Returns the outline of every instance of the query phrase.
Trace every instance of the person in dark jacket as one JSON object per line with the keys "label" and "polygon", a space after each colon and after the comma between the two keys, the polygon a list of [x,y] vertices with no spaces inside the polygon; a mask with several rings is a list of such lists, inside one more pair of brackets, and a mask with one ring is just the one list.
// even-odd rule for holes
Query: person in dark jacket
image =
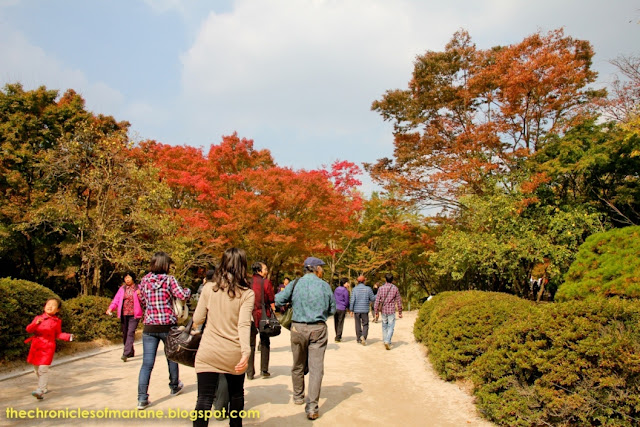
{"label": "person in dark jacket", "polygon": [[[254,379],[255,373],[254,361],[256,346],[256,337],[259,332],[258,328],[262,313],[263,308],[262,301],[264,297],[264,306],[267,310],[266,315],[270,316],[275,310],[274,302],[275,298],[272,284],[268,278],[267,280],[268,268],[263,262],[257,262],[252,265],[253,274],[252,283],[252,289],[255,295],[255,299],[253,313],[253,321],[251,329],[251,336],[250,340],[251,354],[249,360],[249,365],[246,374],[249,380]],[[267,334],[260,333],[261,371],[263,377],[269,377],[270,342],[270,338]]]}
{"label": "person in dark jacket", "polygon": [[334,292],[334,296],[336,301],[336,312],[334,316],[335,331],[336,335],[335,338],[335,342],[339,342],[341,341],[344,323],[344,319],[347,311],[349,307],[349,292],[344,285],[349,282],[347,278],[342,278],[339,283],[339,285]]}

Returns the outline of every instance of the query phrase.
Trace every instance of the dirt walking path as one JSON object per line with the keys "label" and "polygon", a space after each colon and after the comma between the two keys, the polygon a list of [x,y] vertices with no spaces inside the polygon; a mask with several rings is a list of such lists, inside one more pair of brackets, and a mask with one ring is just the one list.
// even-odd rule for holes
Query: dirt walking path
{"label": "dirt walking path", "polygon": [[[292,404],[290,337],[288,331],[273,339],[271,346],[270,378],[257,377],[251,381],[245,380],[245,410],[259,411],[260,419],[244,419],[244,425],[286,426],[313,425],[320,426],[488,426],[492,424],[479,417],[469,395],[454,384],[441,381],[425,359],[423,347],[415,342],[412,331],[417,312],[405,313],[404,319],[397,319],[392,350],[385,350],[381,340],[381,324],[371,322],[367,347],[356,343],[353,318],[346,318],[342,343],[335,343],[333,318],[328,323],[330,340],[325,357],[325,369],[320,402],[320,418],[312,422],[306,419],[304,407]],[[136,356],[125,363],[120,360],[121,346],[107,352],[50,368],[49,392],[43,401],[38,401],[29,394],[37,386],[34,373],[0,381],[0,425],[38,425],[47,426],[95,424],[101,426],[139,425],[160,426],[191,426],[190,419],[72,419],[26,420],[8,419],[9,413],[39,409],[44,410],[130,410],[135,413],[137,393],[137,379],[141,363],[141,342],[135,345]],[[159,411],[164,418],[181,410],[184,416],[195,407],[197,394],[196,375],[192,368],[180,366],[180,377],[186,387],[180,396],[170,397],[168,385],[168,371],[161,344],[151,380],[149,393],[152,404],[146,411]],[[210,426],[225,426],[229,422],[211,419]],[[256,359],[259,372],[259,354]]]}

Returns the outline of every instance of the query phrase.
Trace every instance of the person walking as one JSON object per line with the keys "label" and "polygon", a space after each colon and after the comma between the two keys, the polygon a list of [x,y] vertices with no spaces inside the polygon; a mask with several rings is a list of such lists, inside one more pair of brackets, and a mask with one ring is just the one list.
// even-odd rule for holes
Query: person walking
{"label": "person walking", "polygon": [[[263,300],[267,317],[270,317],[275,311],[273,286],[269,279],[267,279],[268,269],[264,263],[257,262],[252,265],[253,274],[252,283],[252,289],[255,295],[255,300],[252,314],[253,318],[250,341],[251,351],[248,368],[246,373],[247,379],[253,380],[255,373],[254,361],[256,348],[256,338],[259,332],[259,323],[262,316],[263,304]],[[270,341],[270,337],[264,333],[260,333],[261,371],[263,378],[269,377]]]}
{"label": "person walking", "polygon": [[275,302],[276,306],[283,306],[288,303],[292,303],[293,311],[291,329],[291,345],[293,356],[293,365],[292,370],[293,400],[295,404],[305,404],[305,385],[304,381],[305,369],[308,368],[309,378],[309,385],[305,411],[309,420],[316,420],[319,416],[319,400],[324,370],[324,357],[328,340],[328,334],[326,322],[327,318],[336,312],[336,303],[330,285],[322,279],[324,262],[316,257],[308,257],[303,264],[304,275],[294,285],[288,286],[281,292],[276,295]]}
{"label": "person walking", "polygon": [[355,319],[355,328],[357,341],[364,346],[368,335],[369,323],[369,315],[370,303],[375,301],[375,297],[371,288],[365,285],[365,277],[361,275],[357,278],[358,284],[353,289],[351,295],[349,309],[354,313]]}
{"label": "person walking", "polygon": [[388,272],[385,276],[386,283],[379,288],[374,305],[375,309],[374,313],[376,321],[380,311],[382,314],[382,330],[383,342],[386,350],[390,350],[391,346],[391,340],[393,335],[395,323],[395,312],[397,306],[399,318],[402,318],[402,300],[398,289],[393,283],[393,275]]}
{"label": "person walking", "polygon": [[193,427],[206,426],[210,423],[206,412],[211,410],[217,390],[220,375],[224,375],[228,388],[230,402],[228,414],[230,426],[242,426],[242,419],[239,415],[244,407],[244,374],[247,369],[251,352],[250,338],[255,295],[246,280],[247,261],[245,251],[237,248],[230,248],[223,253],[219,267],[215,273],[212,282],[206,283],[193,316],[193,323],[196,330],[206,322],[195,360],[195,370],[197,375],[198,395],[195,409],[198,416],[193,423]]}
{"label": "person walking", "polygon": [[335,342],[341,342],[343,330],[345,316],[349,306],[349,292],[344,285],[350,281],[346,278],[342,278],[339,283],[339,285],[334,292],[334,297],[336,301],[336,312],[334,316],[335,334]]}
{"label": "person walking", "polygon": [[[155,362],[158,345],[161,340],[166,348],[168,334],[171,327],[177,325],[177,318],[172,307],[172,299],[176,298],[185,301],[190,297],[191,291],[180,286],[174,276],[168,274],[170,267],[173,263],[171,257],[164,252],[156,252],[150,261],[150,272],[141,279],[139,295],[144,309],[144,325],[142,337],[143,349],[143,359],[138,381],[138,402],[137,409],[142,410],[150,405],[148,391],[150,378]],[[169,374],[169,384],[171,397],[181,393],[184,385],[179,379],[179,371],[178,364],[167,359]]]}
{"label": "person walking", "polygon": [[134,357],[135,353],[134,348],[135,332],[139,322],[143,315],[142,304],[138,292],[138,287],[135,282],[135,276],[131,271],[124,276],[124,284],[120,287],[106,312],[107,315],[112,316],[113,310],[117,310],[117,315],[121,320],[121,327],[123,335],[123,343],[124,347],[121,359],[125,363],[129,357]]}

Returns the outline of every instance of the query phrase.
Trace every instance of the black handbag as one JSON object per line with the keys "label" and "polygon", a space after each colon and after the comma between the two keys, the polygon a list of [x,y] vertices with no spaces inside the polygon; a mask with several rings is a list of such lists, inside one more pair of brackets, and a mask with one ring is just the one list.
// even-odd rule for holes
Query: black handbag
{"label": "black handbag", "polygon": [[191,318],[182,330],[180,327],[175,326],[170,329],[167,339],[167,344],[165,350],[167,359],[187,366],[194,367],[196,355],[202,337],[202,333],[198,333],[194,335],[191,334],[191,331],[193,323],[193,318]]}
{"label": "black handbag", "polygon": [[264,302],[264,277],[261,282],[261,302],[262,306],[261,315],[261,319],[259,320],[258,329],[260,333],[272,337],[280,335],[281,331],[281,326],[279,322],[272,311],[268,317],[266,313],[266,308]]}

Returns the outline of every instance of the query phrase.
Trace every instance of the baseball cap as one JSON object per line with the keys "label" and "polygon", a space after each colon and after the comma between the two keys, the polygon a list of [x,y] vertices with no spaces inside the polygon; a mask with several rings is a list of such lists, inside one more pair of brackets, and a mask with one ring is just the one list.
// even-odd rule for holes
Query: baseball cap
{"label": "baseball cap", "polygon": [[325,264],[321,259],[314,257],[310,257],[306,258],[303,265],[306,267],[307,266],[313,266],[311,267],[320,266],[324,266]]}

